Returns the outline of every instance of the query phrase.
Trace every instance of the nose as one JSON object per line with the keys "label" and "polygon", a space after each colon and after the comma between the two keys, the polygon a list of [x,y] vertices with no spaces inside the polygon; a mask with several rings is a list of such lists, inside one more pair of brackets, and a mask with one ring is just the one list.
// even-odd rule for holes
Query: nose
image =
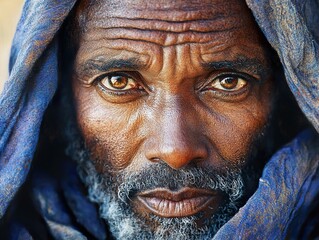
{"label": "nose", "polygon": [[205,139],[200,133],[200,123],[195,121],[199,119],[195,113],[190,110],[190,108],[184,108],[184,110],[179,106],[171,106],[160,112],[162,113],[151,127],[151,135],[145,145],[146,150],[145,155],[148,160],[155,162],[160,161],[164,162],[174,169],[180,169],[192,162],[198,162],[208,158],[208,151],[207,144],[205,143]]}

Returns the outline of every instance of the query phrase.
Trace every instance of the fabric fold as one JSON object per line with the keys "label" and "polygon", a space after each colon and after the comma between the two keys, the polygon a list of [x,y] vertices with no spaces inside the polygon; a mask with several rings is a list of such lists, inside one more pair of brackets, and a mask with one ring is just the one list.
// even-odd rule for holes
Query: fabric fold
{"label": "fabric fold", "polygon": [[319,133],[319,44],[319,29],[318,24],[319,0],[310,0],[306,1],[300,0],[289,1],[273,0],[246,0],[248,6],[252,11],[258,24],[269,42],[277,52],[279,56],[284,69],[287,82],[299,105],[306,116],[311,122]]}
{"label": "fabric fold", "polygon": [[[313,184],[319,168],[319,140],[316,132],[312,131],[306,131],[301,134],[291,143],[282,149],[271,158],[265,167],[262,176],[259,181],[259,187],[255,193],[231,220],[222,227],[213,239],[286,239],[295,230],[292,223],[297,215],[299,223],[304,223],[309,214],[307,211],[297,214],[304,204],[308,195],[319,196],[319,190],[317,185]],[[302,240],[308,238],[298,238]]]}
{"label": "fabric fold", "polygon": [[75,0],[60,1],[40,0],[30,0],[25,3],[23,10],[23,14],[17,28],[12,47],[10,63],[10,71],[9,80],[5,83],[3,92],[0,97],[0,211],[0,218],[3,216],[10,202],[19,188],[25,180],[31,164],[38,139],[39,131],[43,115],[57,87],[58,74],[57,47],[57,40],[53,41],[56,34],[63,22],[75,3]]}

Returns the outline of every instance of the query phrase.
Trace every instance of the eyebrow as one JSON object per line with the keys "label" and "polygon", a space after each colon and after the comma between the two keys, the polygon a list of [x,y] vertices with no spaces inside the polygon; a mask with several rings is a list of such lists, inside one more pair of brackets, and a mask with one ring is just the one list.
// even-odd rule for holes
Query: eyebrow
{"label": "eyebrow", "polygon": [[232,61],[225,61],[204,63],[203,67],[211,71],[223,70],[227,69],[232,70],[243,71],[247,71],[252,74],[258,75],[262,78],[266,77],[270,72],[272,67],[268,64],[263,64],[259,59],[253,58],[248,58],[243,56],[239,56],[236,60]]}
{"label": "eyebrow", "polygon": [[[99,59],[88,59],[85,63],[80,65],[78,74],[80,75],[91,76],[111,71],[124,69],[127,70],[137,71],[145,68],[145,64],[141,60],[137,58],[121,59],[115,59],[109,60],[101,58]],[[245,71],[251,74],[257,75],[264,79],[270,74],[271,68],[270,64],[263,64],[259,59],[253,58],[248,58],[244,56],[239,56],[236,60],[230,61],[226,60],[226,61],[213,62],[203,63],[203,67],[209,71],[228,70]]]}
{"label": "eyebrow", "polygon": [[107,72],[113,70],[119,69],[134,70],[139,70],[145,67],[145,63],[144,65],[138,58],[130,58],[128,59],[114,59],[110,60],[102,59],[90,59],[85,62],[85,63],[80,65],[79,68],[79,73],[91,76],[103,72]]}

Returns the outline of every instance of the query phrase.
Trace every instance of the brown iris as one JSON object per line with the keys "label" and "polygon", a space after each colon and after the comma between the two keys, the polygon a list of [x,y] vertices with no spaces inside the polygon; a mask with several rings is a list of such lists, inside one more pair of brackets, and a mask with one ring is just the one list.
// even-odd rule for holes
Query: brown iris
{"label": "brown iris", "polygon": [[116,89],[124,89],[128,84],[128,77],[124,76],[120,76],[120,75],[118,76],[110,76],[108,80],[111,87],[115,88]]}
{"label": "brown iris", "polygon": [[220,82],[220,84],[223,88],[228,89],[232,89],[236,88],[236,87],[238,83],[238,78],[236,77],[225,77],[227,78],[223,78]]}

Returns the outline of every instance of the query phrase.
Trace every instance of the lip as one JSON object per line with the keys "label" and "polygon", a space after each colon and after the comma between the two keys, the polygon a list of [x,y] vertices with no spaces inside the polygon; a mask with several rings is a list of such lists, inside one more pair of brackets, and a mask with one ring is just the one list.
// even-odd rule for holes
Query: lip
{"label": "lip", "polygon": [[[148,191],[138,194],[137,198],[145,207],[156,215],[163,217],[184,217],[193,215],[203,210],[209,206],[212,205],[218,205],[219,201],[218,193],[219,192],[205,189],[189,188],[184,188],[178,191],[171,191],[167,189],[159,188],[152,190]],[[214,200],[218,200],[213,204]]]}

